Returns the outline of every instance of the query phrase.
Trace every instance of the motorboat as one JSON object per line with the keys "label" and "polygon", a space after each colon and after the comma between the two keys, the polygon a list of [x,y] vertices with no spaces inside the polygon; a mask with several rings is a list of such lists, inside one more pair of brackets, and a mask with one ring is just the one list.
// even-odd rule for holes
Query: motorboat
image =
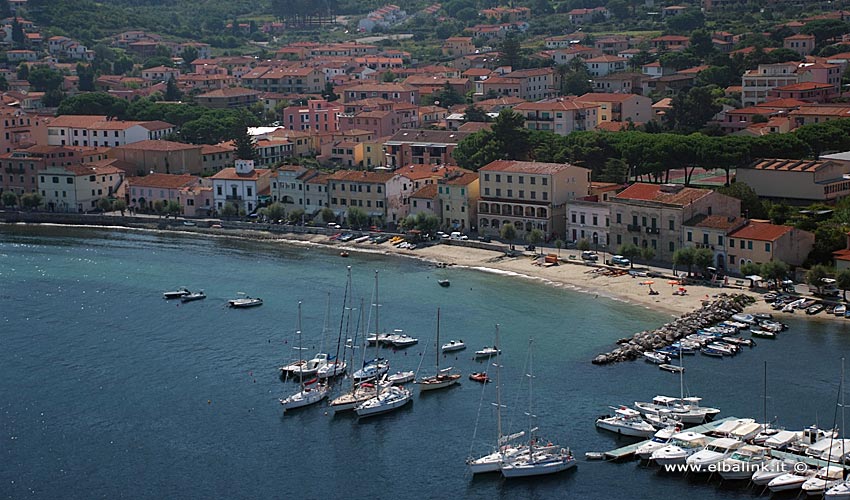
{"label": "motorboat", "polygon": [[749,480],[755,472],[761,470],[770,459],[769,449],[761,446],[749,445],[743,445],[732,453],[729,457],[721,461],[717,467],[717,471],[724,480]]}
{"label": "motorboat", "polygon": [[419,339],[411,337],[407,335],[400,335],[392,339],[392,344],[394,347],[401,348],[408,347],[417,344]]}
{"label": "motorboat", "polygon": [[833,314],[836,316],[844,316],[846,313],[847,309],[845,305],[843,304],[838,304],[833,310]]}
{"label": "motorboat", "polygon": [[709,349],[713,349],[720,352],[725,356],[732,356],[736,355],[738,351],[738,347],[720,342],[714,342],[707,344],[705,348]]}
{"label": "motorboat", "polygon": [[680,373],[684,371],[684,367],[678,365],[666,364],[662,364],[658,366],[660,369],[673,373]]}
{"label": "motorboat", "polygon": [[393,385],[401,384],[413,381],[415,377],[415,371],[399,371],[386,377],[386,381]]}
{"label": "motorboat", "polygon": [[703,347],[700,351],[702,354],[707,356],[714,357],[718,357],[723,358],[726,354],[722,351],[709,347]]}
{"label": "motorboat", "polygon": [[641,413],[637,411],[623,406],[618,407],[620,408],[612,407],[615,411],[613,416],[605,416],[601,417],[596,420],[596,427],[624,436],[643,437],[648,437],[653,435],[657,431],[652,425],[641,418]]}
{"label": "motorboat", "polygon": [[799,432],[799,439],[794,441],[787,446],[789,452],[797,454],[806,454],[811,446],[818,444],[811,456],[819,456],[830,447],[832,443],[837,436],[837,432],[833,429],[821,429],[813,424]]}
{"label": "motorboat", "polygon": [[825,306],[824,305],[820,303],[815,303],[817,304],[812,305],[805,310],[806,314],[809,315],[813,315],[818,314],[824,310]]}
{"label": "motorboat", "polygon": [[786,430],[781,430],[764,440],[763,445],[771,449],[779,450],[783,450],[790,446],[801,438],[800,433]]}
{"label": "motorboat", "polygon": [[770,313],[756,313],[752,316],[758,321],[771,320],[773,319],[773,315]]}
{"label": "motorboat", "polygon": [[578,464],[569,449],[562,449],[555,451],[546,451],[534,453],[532,449],[530,454],[520,455],[513,459],[503,462],[500,467],[502,474],[505,478],[526,477],[544,475],[560,472],[574,467]]}
{"label": "motorboat", "polygon": [[412,394],[410,390],[401,386],[392,386],[385,389],[379,390],[376,396],[365,401],[355,408],[358,417],[369,417],[389,412],[400,408],[411,401]]}
{"label": "motorboat", "polygon": [[732,327],[736,328],[740,330],[749,328],[751,324],[749,323],[740,322],[732,320],[728,320],[719,323],[718,326],[725,327]]}
{"label": "motorboat", "polygon": [[765,462],[763,468],[752,473],[751,482],[757,486],[767,486],[769,482],[778,477],[794,470],[797,463],[803,463],[793,459],[783,459],[771,458]]}
{"label": "motorboat", "polygon": [[441,346],[441,350],[443,353],[457,351],[462,350],[467,348],[463,340],[452,340],[447,343]]}
{"label": "motorboat", "polygon": [[791,471],[776,477],[768,483],[768,488],[773,492],[787,491],[800,489],[805,482],[817,472],[815,470],[800,466],[799,462],[793,466]]}
{"label": "motorboat", "polygon": [[794,313],[795,307],[792,302],[781,307],[781,311],[785,313]]}
{"label": "motorboat", "polygon": [[766,320],[759,323],[759,327],[760,329],[778,333],[786,329],[786,325],[778,322]]}
{"label": "motorboat", "polygon": [[206,298],[205,292],[201,290],[197,292],[191,293],[180,297],[181,302],[185,303],[193,301],[202,300]]}
{"label": "motorboat", "polygon": [[670,359],[667,355],[652,351],[647,351],[643,353],[644,359],[648,362],[656,364],[662,364],[669,363]]}
{"label": "motorboat", "polygon": [[650,460],[655,462],[660,465],[685,464],[688,457],[696,453],[704,448],[708,439],[705,435],[698,433],[689,431],[679,433],[673,436],[669,444],[664,447],[654,451],[650,456]]}
{"label": "motorboat", "polygon": [[741,337],[722,337],[721,340],[725,343],[731,344],[737,346],[755,347],[755,342],[751,339],[745,339]]}
{"label": "motorboat", "polygon": [[327,397],[329,390],[327,386],[323,384],[317,384],[318,377],[302,384],[302,390],[284,399],[280,399],[280,403],[284,406],[284,411],[310,405],[317,403]]}
{"label": "motorboat", "polygon": [[740,314],[735,314],[731,316],[731,320],[735,321],[748,324],[752,324],[756,322],[755,317],[751,314],[738,313]]}
{"label": "motorboat", "polygon": [[450,285],[450,281],[447,279],[441,279],[443,280],[438,280],[438,284],[442,287],[449,287]]}
{"label": "motorboat", "polygon": [[850,439],[835,439],[829,448],[821,453],[819,459],[835,463],[842,463],[848,458],[850,458]]}
{"label": "motorboat", "polygon": [[668,411],[673,415],[677,417],[685,424],[698,424],[703,423],[712,419],[721,411],[717,408],[703,407],[699,405],[701,398],[694,397],[678,398],[658,395],[650,402],[635,402],[635,406],[644,414],[651,413],[657,413],[660,411]]}
{"label": "motorboat", "polygon": [[644,414],[645,420],[657,429],[661,429],[669,427],[677,427],[681,428],[683,425],[680,419],[669,411],[667,410],[663,410],[656,413],[648,413]]}
{"label": "motorboat", "polygon": [[711,430],[710,435],[718,437],[733,437],[732,433],[739,427],[746,424],[750,424],[755,422],[755,419],[744,418],[739,419],[734,419],[725,421]]}
{"label": "motorboat", "polygon": [[389,361],[384,358],[376,358],[369,361],[365,362],[363,367],[352,374],[353,379],[356,381],[360,381],[370,379],[376,379],[388,372],[389,368]]}
{"label": "motorboat", "polygon": [[496,355],[501,354],[501,350],[493,346],[487,346],[480,350],[474,352],[474,358],[488,358]]}
{"label": "motorboat", "polygon": [[681,431],[681,426],[668,426],[657,431],[650,440],[640,445],[635,451],[636,456],[643,460],[648,460],[653,452],[658,449],[662,448],[670,442],[673,436]]}
{"label": "motorboat", "polygon": [[817,304],[817,301],[813,299],[800,299],[802,300],[798,302],[796,306],[797,309],[806,310],[813,306]]}
{"label": "motorboat", "polygon": [[824,494],[826,490],[838,485],[844,481],[844,468],[840,466],[834,465],[820,468],[813,476],[809,478],[802,484],[801,488],[803,492],[810,496],[816,495],[820,496]]}
{"label": "motorboat", "polygon": [[368,345],[374,345],[377,343],[386,343],[389,336],[388,334],[371,334],[366,338]]}
{"label": "motorboat", "polygon": [[750,330],[751,336],[754,337],[769,339],[777,339],[777,334],[776,332],[754,328]]}
{"label": "motorboat", "polygon": [[177,290],[169,291],[163,293],[163,298],[167,300],[174,299],[178,299],[190,294],[192,293],[186,288],[184,287]]}
{"label": "motorboat", "polygon": [[744,422],[738,426],[729,433],[729,436],[737,440],[744,442],[748,442],[752,440],[760,433],[764,430],[764,425],[754,422]]}
{"label": "motorboat", "polygon": [[489,376],[484,372],[474,372],[469,375],[470,380],[482,383],[486,383],[490,382]]}
{"label": "motorboat", "polygon": [[713,466],[730,457],[732,453],[744,445],[744,442],[733,438],[724,438],[716,439],[708,443],[704,449],[697,452],[687,458],[686,462],[689,467],[689,471],[698,472],[705,472],[710,470]]}
{"label": "motorboat", "polygon": [[263,300],[261,298],[243,297],[245,298],[232,299],[228,301],[229,307],[236,308],[248,308],[260,306],[263,304]]}
{"label": "motorboat", "polygon": [[850,478],[830,488],[824,493],[824,497],[831,500],[844,499],[850,499]]}
{"label": "motorboat", "polygon": [[391,334],[387,334],[382,338],[377,340],[382,344],[390,346],[394,345],[394,342],[398,341],[407,336],[402,329],[395,329]]}

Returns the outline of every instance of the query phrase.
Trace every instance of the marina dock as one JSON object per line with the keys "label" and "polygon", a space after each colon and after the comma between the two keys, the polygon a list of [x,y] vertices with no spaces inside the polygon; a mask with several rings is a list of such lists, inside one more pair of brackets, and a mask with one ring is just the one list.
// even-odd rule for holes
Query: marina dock
{"label": "marina dock", "polygon": [[[771,454],[774,458],[799,460],[814,468],[819,468],[828,466],[842,466],[845,470],[850,470],[850,465],[846,465],[810,457],[776,450],[771,450]],[[633,444],[605,452],[604,456],[606,460],[628,460],[632,459],[636,449],[649,441],[645,440]],[[727,421],[739,419],[737,417],[732,416],[728,417],[686,429],[685,430],[704,434],[712,431]]]}

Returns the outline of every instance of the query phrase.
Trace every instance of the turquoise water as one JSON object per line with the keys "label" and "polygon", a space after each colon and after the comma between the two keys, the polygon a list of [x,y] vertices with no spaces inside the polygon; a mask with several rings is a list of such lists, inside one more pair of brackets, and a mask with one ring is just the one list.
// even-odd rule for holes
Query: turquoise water
{"label": "turquoise water", "polygon": [[[0,228],[0,476],[0,496],[8,498],[213,498],[316,498],[332,495],[354,498],[536,498],[546,496],[585,498],[675,498],[695,494],[700,498],[742,498],[750,492],[643,470],[634,463],[581,462],[575,471],[536,480],[506,482],[498,476],[471,479],[462,464],[472,449],[482,453],[496,433],[490,406],[495,390],[466,380],[464,375],[487,367],[471,359],[473,351],[493,342],[494,323],[501,323],[507,428],[524,429],[527,397],[522,375],[530,336],[534,338],[535,412],[544,437],[573,448],[579,456],[625,444],[595,429],[592,421],[610,405],[628,404],[661,393],[678,394],[679,378],[640,362],[598,368],[588,361],[621,337],[666,321],[667,315],[525,280],[460,269],[435,269],[415,260],[354,254],[346,260],[325,249],[227,239],[104,229],[6,226]],[[436,307],[442,307],[441,339],[462,338],[470,348],[441,361],[464,372],[463,384],[450,390],[414,397],[414,402],[398,412],[366,421],[326,413],[322,405],[283,414],[277,399],[298,391],[295,383],[280,381],[276,368],[294,357],[296,303],[303,300],[303,331],[309,354],[318,351],[325,322],[327,293],[332,295],[325,350],[336,349],[347,265],[352,265],[355,300],[370,303],[375,269],[380,270],[381,329],[402,328],[421,343],[404,351],[386,353],[396,369],[433,370]],[[729,415],[761,417],[764,360],[769,361],[769,413],[789,427],[833,423],[841,356],[849,351],[848,323],[798,321],[787,334],[732,359],[686,358],[688,389]],[[206,290],[207,300],[186,304],[163,301],[160,293],[180,286]],[[224,304],[241,293],[264,298],[262,308],[231,311]],[[451,288],[438,287],[436,279],[450,278]]]}

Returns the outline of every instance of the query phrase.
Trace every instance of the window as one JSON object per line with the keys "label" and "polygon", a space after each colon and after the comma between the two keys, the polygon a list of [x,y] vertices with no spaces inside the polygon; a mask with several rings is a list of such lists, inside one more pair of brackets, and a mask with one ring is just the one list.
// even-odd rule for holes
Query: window
{"label": "window", "polygon": [[584,214],[581,214],[580,217],[580,222],[581,224],[585,224],[586,219]]}
{"label": "window", "polygon": [[487,187],[483,190],[485,191],[485,196],[489,196],[490,194],[490,189],[491,188]]}
{"label": "window", "polygon": [[621,213],[617,213],[616,216],[616,223],[620,224],[622,223],[622,219],[621,215],[622,215]]}
{"label": "window", "polygon": [[674,242],[670,241],[668,245],[669,252],[671,252],[671,253],[675,251],[675,247]]}
{"label": "window", "polygon": [[536,192],[533,191],[529,194],[532,196],[530,196],[532,200],[535,200],[536,198]]}
{"label": "window", "polygon": [[686,241],[691,242],[692,240],[692,232],[690,231],[689,230],[686,234]]}
{"label": "window", "polygon": [[534,177],[530,177],[530,183],[533,185],[537,184],[536,183],[536,178]]}
{"label": "window", "polygon": [[717,245],[719,246],[723,246],[724,244],[724,236],[720,235],[718,235],[717,240]]}
{"label": "window", "polygon": [[599,225],[598,224],[598,215],[594,214],[593,213],[592,220],[592,224],[595,226]]}
{"label": "window", "polygon": [[744,240],[740,240],[740,249],[744,249],[745,247],[745,242]]}
{"label": "window", "polygon": [[489,173],[485,173],[484,175],[484,179],[485,181],[489,181],[490,179],[490,175]]}
{"label": "window", "polygon": [[703,233],[703,244],[709,244],[709,236],[707,233]]}
{"label": "window", "polygon": [[542,199],[544,200],[548,200],[548,192],[544,191],[542,194]]}
{"label": "window", "polygon": [[253,196],[252,192],[252,188],[251,187],[247,187],[247,196],[249,197]]}
{"label": "window", "polygon": [[220,196],[223,194],[222,190],[222,186],[218,185],[220,186],[217,186],[217,195]]}
{"label": "window", "polygon": [[652,239],[651,242],[651,246],[653,249],[657,249],[657,241],[654,239]]}
{"label": "window", "polygon": [[635,215],[633,215],[632,218],[632,224],[633,226],[637,226],[638,224],[638,217]]}
{"label": "window", "polygon": [[519,190],[519,198],[523,198],[525,197],[524,192],[524,190]]}
{"label": "window", "polygon": [[647,226],[647,219],[645,216],[641,218],[641,225],[645,227]]}
{"label": "window", "polygon": [[571,215],[571,221],[574,225],[576,222],[576,215],[577,214],[573,213]]}
{"label": "window", "polygon": [[513,193],[512,189],[508,189],[507,192],[507,197],[513,197]]}
{"label": "window", "polygon": [[501,182],[501,176],[500,174],[496,174],[495,177],[495,182]]}
{"label": "window", "polygon": [[542,177],[542,185],[546,186],[547,184],[548,186],[548,178],[544,177],[543,179]]}
{"label": "window", "polygon": [[52,182],[55,183],[59,183],[59,177],[54,176],[53,178],[52,176]]}
{"label": "window", "polygon": [[768,252],[768,254],[771,250],[771,246],[769,242],[766,242],[765,245],[765,252]]}
{"label": "window", "polygon": [[496,188],[496,196],[499,197],[501,196],[501,190],[500,188]]}
{"label": "window", "polygon": [[621,235],[618,234],[616,240],[618,245],[622,244],[622,239]]}
{"label": "window", "polygon": [[734,248],[735,242],[735,240],[731,238],[729,240],[729,244],[730,248]]}
{"label": "window", "polygon": [[524,184],[524,176],[518,176],[518,180],[519,184]]}
{"label": "window", "polygon": [[753,245],[752,240],[748,240],[747,244],[748,250],[752,250],[753,249]]}

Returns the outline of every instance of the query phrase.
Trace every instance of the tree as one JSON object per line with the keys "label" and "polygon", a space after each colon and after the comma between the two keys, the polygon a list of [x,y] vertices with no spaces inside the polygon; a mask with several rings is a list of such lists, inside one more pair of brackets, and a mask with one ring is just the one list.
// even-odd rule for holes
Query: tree
{"label": "tree", "polygon": [[778,203],[771,203],[768,208],[768,216],[773,224],[783,225],[787,222],[791,215],[792,211],[791,207],[786,202],[780,202]]}
{"label": "tree", "polygon": [[706,272],[708,267],[711,267],[714,263],[714,257],[713,253],[710,249],[706,248],[700,248],[695,250],[694,255],[694,263],[701,271],[704,275]]}
{"label": "tree", "polygon": [[446,81],[439,92],[435,92],[431,97],[433,103],[448,108],[455,105],[466,103],[466,98],[456,91],[448,81]]}
{"label": "tree", "polygon": [[82,92],[93,92],[95,89],[94,81],[95,77],[94,69],[89,65],[84,66],[79,62],[76,67],[76,71],[78,78],[78,89]]}
{"label": "tree", "polygon": [[781,281],[787,278],[789,271],[789,267],[784,261],[768,261],[761,265],[761,275],[765,278],[774,282],[775,287],[779,290]]}
{"label": "tree", "polygon": [[628,3],[624,0],[610,0],[607,4],[607,8],[616,19],[624,20],[628,18],[630,14]]}
{"label": "tree", "polygon": [[554,242],[554,244],[558,251],[558,255],[560,258],[560,252],[561,250],[564,246],[564,241],[560,239],[556,239]]}
{"label": "tree", "polygon": [[705,16],[699,11],[695,9],[691,9],[674,16],[669,17],[666,22],[669,29],[675,33],[688,33],[704,26],[705,22]]}
{"label": "tree", "polygon": [[[239,211],[239,207],[232,203],[226,203],[222,206],[221,213],[222,217],[232,217],[238,215]],[[156,212],[161,212],[162,206],[161,208]],[[155,204],[155,211],[156,209],[156,202]]]}
{"label": "tree", "polygon": [[0,197],[0,201],[4,207],[13,207],[18,205],[18,196],[14,192],[10,191],[4,191]]}
{"label": "tree", "polygon": [[288,220],[293,223],[298,223],[302,221],[302,217],[306,214],[305,213],[304,209],[300,208],[295,208],[289,212]]}
{"label": "tree", "polygon": [[684,247],[675,251],[672,257],[673,262],[676,268],[686,268],[689,277],[691,274],[692,266],[694,265],[695,255],[695,247]]}
{"label": "tree", "polygon": [[197,59],[199,54],[197,48],[190,46],[185,46],[181,53],[181,57],[186,65],[190,65],[193,61]]}
{"label": "tree", "polygon": [[581,238],[576,244],[576,248],[580,251],[589,251],[591,247],[591,244],[589,240],[585,238]]}
{"label": "tree", "polygon": [[180,203],[175,200],[169,200],[164,207],[164,211],[168,214],[172,215],[176,215],[182,213],[182,207]]}
{"label": "tree", "polygon": [[822,46],[825,41],[842,35],[847,32],[850,25],[842,20],[836,19],[818,19],[810,22],[803,26],[800,32],[803,34],[810,34],[815,36],[815,41],[817,46]]}
{"label": "tree", "polygon": [[267,217],[271,220],[275,222],[284,218],[285,213],[285,209],[283,204],[279,202],[275,202],[266,207],[265,212]]}
{"label": "tree", "polygon": [[840,227],[829,224],[821,224],[814,230],[815,238],[813,248],[808,257],[808,262],[815,263],[826,264],[831,262],[833,258],[833,252],[846,248],[846,232]]}
{"label": "tree", "polygon": [[104,92],[91,92],[89,93],[84,93],[64,99],[57,110],[57,115],[105,115],[108,117],[122,119],[126,118],[129,103],[124,99],[114,97]]}
{"label": "tree", "polygon": [[693,52],[693,54],[702,59],[705,59],[715,52],[716,50],[714,46],[710,32],[704,29],[693,30],[691,34],[689,50]]}
{"label": "tree", "polygon": [[173,77],[170,77],[166,84],[166,90],[164,96],[164,100],[173,102],[181,100],[182,94],[178,88],[176,83]]}
{"label": "tree", "polygon": [[515,70],[517,69],[521,69],[522,57],[520,42],[516,35],[512,32],[509,32],[505,37],[499,47],[500,58],[499,59],[501,65],[509,66]]}
{"label": "tree", "polygon": [[251,136],[248,133],[247,128],[244,128],[242,132],[238,134],[234,141],[234,144],[236,148],[235,155],[236,159],[249,160],[257,160],[257,154],[255,146]]}
{"label": "tree", "polygon": [[506,223],[501,226],[500,231],[500,235],[502,239],[507,241],[510,245],[512,251],[514,247],[514,240],[516,239],[517,235],[516,229],[512,223]]}
{"label": "tree", "polygon": [[20,198],[20,202],[23,207],[31,210],[36,209],[41,205],[43,200],[41,195],[34,192],[23,194]]}
{"label": "tree", "polygon": [[825,281],[822,281],[830,276],[830,269],[824,265],[818,264],[811,267],[811,269],[805,274],[806,283],[810,286],[816,287],[818,294],[820,294]]}
{"label": "tree", "polygon": [[759,219],[767,217],[767,212],[761,200],[753,189],[745,183],[741,182],[736,182],[729,185],[717,189],[717,192],[741,200],[741,212],[748,218],[753,218]]}
{"label": "tree", "polygon": [[103,212],[108,212],[112,210],[112,202],[107,198],[101,198],[100,200],[99,198],[97,205],[99,209]]}
{"label": "tree", "polygon": [[473,104],[469,104],[465,109],[464,114],[464,122],[486,122],[490,121],[490,117],[485,113],[483,109]]}
{"label": "tree", "polygon": [[683,90],[673,98],[670,125],[675,129],[687,133],[694,132],[704,127],[707,122],[722,109],[722,106],[716,103],[709,87],[694,87],[689,90]]}
{"label": "tree", "polygon": [[846,303],[846,292],[850,287],[850,269],[843,269],[837,272],[835,277],[836,281],[836,287],[843,291],[842,298]]}
{"label": "tree", "polygon": [[333,210],[327,207],[323,207],[320,214],[322,221],[326,223],[335,222],[336,220],[336,216]]}
{"label": "tree", "polygon": [[19,49],[23,48],[25,45],[26,39],[24,31],[22,26],[19,22],[17,17],[15,16],[12,22],[12,41],[15,47]]}
{"label": "tree", "polygon": [[347,218],[349,227],[355,228],[362,228],[363,226],[368,224],[369,218],[368,214],[361,208],[353,206],[348,208],[347,213]]}
{"label": "tree", "polygon": [[618,248],[618,253],[630,260],[630,268],[634,268],[634,260],[641,257],[641,248],[631,243],[627,243],[622,245]]}
{"label": "tree", "polygon": [[652,261],[656,254],[655,250],[651,247],[642,247],[641,250],[640,257],[643,261],[648,262]]}
{"label": "tree", "polygon": [[17,75],[18,79],[23,80],[28,80],[29,74],[29,65],[23,62],[18,65],[17,70]]}
{"label": "tree", "polygon": [[[526,241],[531,245],[536,246],[543,242],[545,237],[544,233],[539,229],[535,228],[526,235]],[[542,248],[541,253],[542,255]]]}
{"label": "tree", "polygon": [[0,0],[0,18],[5,19],[12,16],[12,10],[8,0]]}
{"label": "tree", "polygon": [[127,204],[125,200],[121,199],[116,199],[112,204],[112,206],[113,210],[121,212],[121,216],[124,216],[124,213],[127,207]]}
{"label": "tree", "polygon": [[59,90],[65,78],[58,72],[46,66],[38,65],[30,69],[27,79],[33,86],[36,91],[46,92],[52,90]]}

